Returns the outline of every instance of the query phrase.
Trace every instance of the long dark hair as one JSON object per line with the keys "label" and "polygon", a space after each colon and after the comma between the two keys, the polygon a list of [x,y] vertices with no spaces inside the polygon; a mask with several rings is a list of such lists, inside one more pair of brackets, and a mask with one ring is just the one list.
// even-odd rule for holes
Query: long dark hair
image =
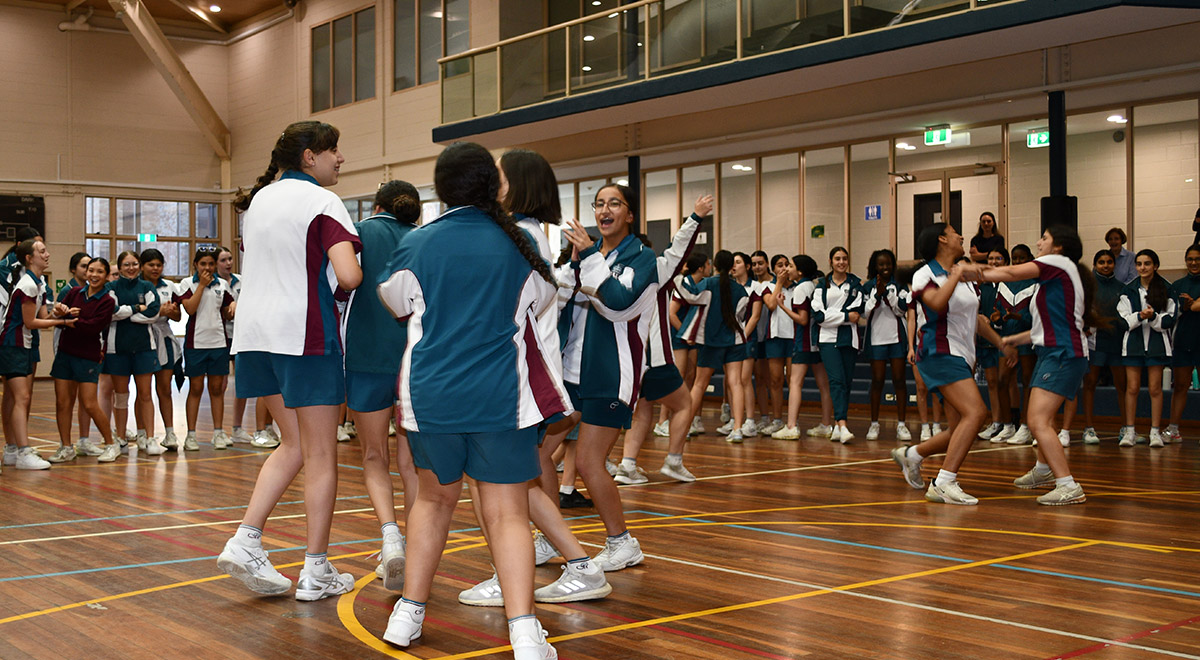
{"label": "long dark hair", "polygon": [[995,215],[989,211],[985,211],[979,215],[980,224],[979,225],[976,233],[972,239],[973,240],[984,237],[982,227],[982,220],[985,215],[992,219],[993,227],[993,237],[999,238],[1003,241],[1003,237],[998,230],[998,224]]}
{"label": "long dark hair", "polygon": [[561,223],[562,214],[557,181],[552,168],[545,158],[535,151],[524,149],[514,149],[504,153],[500,159],[500,166],[508,182],[508,188],[504,201],[505,208],[511,213],[519,213],[543,223],[557,225]]}
{"label": "long dark hair", "polygon": [[1160,259],[1156,252],[1150,249],[1143,249],[1136,253],[1135,259],[1144,256],[1149,257],[1154,265],[1155,269],[1155,274],[1147,287],[1147,302],[1155,312],[1161,312],[1166,309],[1168,298],[1166,280],[1157,273],[1160,266]]}
{"label": "long dark hair", "polygon": [[936,258],[939,245],[939,240],[949,225],[946,223],[935,223],[923,229],[918,236],[917,241],[917,250],[921,258],[926,262],[932,262]]}
{"label": "long dark hair", "polygon": [[72,255],[69,262],[69,269],[73,275],[75,270],[79,265],[80,262],[85,258],[90,258],[87,252],[80,251],[82,252],[77,252]]}
{"label": "long dark hair", "polygon": [[733,305],[730,271],[733,265],[734,254],[726,250],[719,250],[712,260],[719,277],[719,291],[723,324],[736,335],[740,332],[740,328]]}
{"label": "long dark hair", "polygon": [[800,276],[801,281],[807,281],[817,277],[821,277],[821,273],[817,264],[810,256],[803,254],[793,256],[793,262]]}
{"label": "long dark hair", "polygon": [[[849,252],[844,246],[835,246],[829,251],[830,271],[825,276],[825,286],[827,287],[832,284],[832,277],[833,273],[832,262],[833,257],[839,252],[844,252],[849,259]],[[849,270],[847,272],[847,280],[850,276]]]}
{"label": "long dark hair", "polygon": [[413,223],[420,218],[421,212],[420,194],[410,182],[399,180],[392,180],[381,185],[376,193],[374,200],[374,205],[383,209],[397,218],[400,222]]}
{"label": "long dark hair", "polygon": [[708,263],[709,259],[708,255],[701,252],[696,252],[689,256],[685,263],[685,272],[688,274],[692,274],[703,268],[706,263]]}
{"label": "long dark hair", "polygon": [[504,210],[497,200],[499,189],[499,174],[491,155],[483,146],[469,142],[456,142],[444,149],[436,161],[434,175],[436,192],[441,200],[450,207],[465,206],[477,207],[490,217],[510,239],[532,268],[546,281],[556,285],[549,266],[541,256],[526,234]]}
{"label": "long dark hair", "polygon": [[1054,244],[1062,249],[1061,254],[1075,263],[1084,292],[1084,312],[1083,321],[1085,327],[1099,327],[1106,328],[1109,324],[1109,320],[1101,318],[1094,309],[1096,282],[1088,266],[1081,262],[1083,255],[1083,249],[1082,242],[1076,230],[1066,225],[1054,225],[1047,228],[1046,232],[1050,234]]}
{"label": "long dark hair", "polygon": [[886,248],[873,251],[868,262],[867,277],[868,281],[878,278],[878,272],[876,264],[878,257],[883,256],[887,257],[892,262],[892,275],[894,279],[896,268],[896,256],[891,250]]}
{"label": "long dark hair", "polygon": [[234,203],[234,209],[245,212],[249,207],[252,199],[257,192],[272,182],[281,170],[301,170],[303,154],[306,149],[316,153],[321,153],[337,147],[340,135],[339,130],[326,123],[312,120],[293,122],[281,133],[272,150],[270,162],[265,172],[258,177],[254,186],[248,193],[240,189]]}
{"label": "long dark hair", "polygon": [[634,190],[628,186],[616,183],[611,183],[603,186],[597,190],[594,201],[598,199],[601,192],[606,189],[613,188],[619,192],[626,203],[629,209],[633,221],[630,225],[630,233],[640,240],[647,247],[652,247],[651,241],[645,234],[640,231],[640,221],[638,212],[640,202]]}

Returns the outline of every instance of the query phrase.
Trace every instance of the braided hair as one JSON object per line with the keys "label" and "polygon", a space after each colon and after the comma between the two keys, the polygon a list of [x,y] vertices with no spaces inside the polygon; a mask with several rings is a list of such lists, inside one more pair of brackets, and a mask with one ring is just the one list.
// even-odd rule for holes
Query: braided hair
{"label": "braided hair", "polygon": [[399,180],[392,180],[381,185],[374,198],[374,205],[390,213],[403,223],[414,223],[420,218],[421,212],[420,194],[411,183]]}
{"label": "braided hair", "polygon": [[491,218],[509,238],[534,271],[551,284],[557,286],[549,266],[539,253],[527,235],[505,211],[497,199],[500,185],[498,170],[491,154],[483,146],[469,142],[456,142],[444,149],[436,161],[434,175],[436,192],[441,200],[450,207],[473,206],[481,210]]}
{"label": "braided hair", "polygon": [[340,134],[338,130],[329,124],[313,120],[293,122],[281,133],[272,150],[270,162],[264,174],[258,177],[254,186],[248,193],[240,189],[234,203],[234,209],[244,212],[249,208],[252,199],[257,192],[274,181],[281,170],[301,170],[303,154],[307,149],[315,153],[321,153],[337,147]]}

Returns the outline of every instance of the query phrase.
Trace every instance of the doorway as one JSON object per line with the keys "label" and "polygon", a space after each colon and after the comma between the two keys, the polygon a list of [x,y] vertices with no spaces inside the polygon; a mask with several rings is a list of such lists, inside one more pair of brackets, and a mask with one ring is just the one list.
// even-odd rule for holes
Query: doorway
{"label": "doorway", "polygon": [[[942,192],[913,194],[913,217],[914,221],[913,242],[913,253],[918,255],[917,239],[924,229],[936,223],[947,221],[943,216]],[[949,217],[948,221],[961,235],[962,229],[962,191],[951,191],[949,202]]]}
{"label": "doorway", "polygon": [[1001,178],[997,173],[1000,163],[993,163],[951,168],[893,173],[896,215],[897,257],[902,261],[920,259],[916,249],[916,240],[922,229],[938,221],[949,221],[968,242],[978,229],[978,218],[985,211],[995,215],[1001,234],[1006,228],[1007,217]]}

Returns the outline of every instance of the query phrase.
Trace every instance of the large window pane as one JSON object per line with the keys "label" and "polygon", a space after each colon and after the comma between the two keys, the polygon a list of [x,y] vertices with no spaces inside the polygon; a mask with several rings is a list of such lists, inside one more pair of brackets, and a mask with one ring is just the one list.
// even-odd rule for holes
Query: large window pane
{"label": "large window pane", "polygon": [[414,13],[414,0],[396,0],[394,4],[394,34],[393,90],[399,90],[414,86],[416,82],[416,58],[414,44],[414,38],[416,34],[416,23]]}
{"label": "large window pane", "polygon": [[161,241],[157,242],[138,242],[137,247],[139,252],[152,248],[160,250],[164,257],[164,266],[163,275],[167,277],[176,278],[187,276],[191,274],[191,264],[194,254],[191,249],[191,244],[187,242]]}
{"label": "large window pane", "polygon": [[347,104],[353,101],[353,69],[354,65],[353,48],[353,16],[346,16],[333,22],[333,105],[338,106]]}
{"label": "large window pane", "polygon": [[[645,177],[645,206],[644,217],[646,218],[647,234],[653,242],[656,252],[661,254],[669,244],[672,233],[672,228],[678,224],[679,213],[676,185],[676,169],[647,173]],[[687,203],[685,213],[690,213],[694,205]]]}
{"label": "large window pane", "polygon": [[[558,190],[560,205],[563,215],[563,223],[567,222],[570,218],[575,217],[577,208],[573,183],[559,183]],[[559,251],[569,245],[562,234],[562,226],[549,225],[548,230],[548,236],[551,247],[555,252],[556,259],[560,256]]]}
{"label": "large window pane", "polygon": [[1133,155],[1134,177],[1134,242],[1137,249],[1153,248],[1159,255],[1164,269],[1177,269],[1183,267],[1184,250],[1196,239],[1190,223],[1200,203],[1198,199],[1197,120],[1197,100],[1187,100],[1178,102],[1136,107],[1132,119],[1135,138]]}
{"label": "large window pane", "polygon": [[[216,204],[196,203],[196,223],[195,236],[199,238],[218,238],[218,208]],[[239,223],[241,217],[239,213]]]}
{"label": "large window pane", "polygon": [[85,202],[86,226],[86,234],[108,234],[111,230],[110,203],[109,198],[99,197],[86,197]]}
{"label": "large window pane", "polygon": [[419,0],[420,11],[418,19],[419,23],[419,34],[420,70],[419,84],[437,81],[438,77],[437,61],[442,55],[442,24],[441,19],[442,13],[441,0]]}
{"label": "large window pane", "polygon": [[890,208],[891,197],[889,176],[888,141],[851,145],[850,192],[850,219],[851,233],[849,246],[852,272],[865,278],[870,255],[875,250],[889,247],[891,242],[890,229],[894,220]]}
{"label": "large window pane", "polygon": [[111,242],[108,238],[100,239],[95,239],[89,238],[85,240],[85,250],[91,257],[102,257],[111,262],[112,257],[111,248]]}
{"label": "large window pane", "polygon": [[328,23],[312,29],[312,96],[311,103],[313,112],[324,110],[331,107],[331,86],[330,73],[331,51],[331,27]]}
{"label": "large window pane", "polygon": [[853,8],[851,15],[851,32],[860,32],[935,17],[943,14],[968,9],[970,4],[963,0],[934,0],[923,3],[913,2],[909,0],[865,0]]}
{"label": "large window pane", "polygon": [[762,191],[761,232],[763,248],[772,254],[782,253],[790,257],[798,253],[800,246],[799,188],[799,156],[795,153],[762,157],[760,178]]}
{"label": "large window pane", "polygon": [[[755,159],[751,158],[742,160],[722,163],[720,167],[721,187],[717,202],[720,208],[720,249],[750,253],[759,248],[757,237],[757,207],[756,196],[757,190],[755,164]],[[695,199],[695,195],[684,199],[685,208],[690,207]]]}
{"label": "large window pane", "polygon": [[375,8],[369,8],[356,13],[355,72],[355,100],[361,100],[375,97]]}
{"label": "large window pane", "polygon": [[843,212],[844,200],[844,149],[840,147],[805,152],[804,193],[804,231],[805,253],[812,257],[823,272],[829,269],[828,253],[831,248],[844,244]]}
{"label": "large window pane", "polygon": [[138,204],[137,200],[130,200],[118,199],[116,202],[116,234],[123,235],[133,235],[138,233],[137,224],[138,208]]}
{"label": "large window pane", "polygon": [[[681,175],[682,182],[681,195],[683,208],[686,212],[690,213],[696,199],[701,195],[716,194],[716,168],[712,165],[703,165],[681,169]],[[724,222],[724,217],[719,202],[713,214],[719,217],[719,222]],[[711,243],[718,243],[715,231],[709,232],[706,225],[705,231],[708,235],[706,240],[711,236]],[[730,249],[723,245],[711,245],[707,251],[711,254],[718,249]]]}
{"label": "large window pane", "polygon": [[[841,37],[844,31],[843,18],[843,3],[837,0],[743,0],[743,53],[747,56],[795,47],[815,42]],[[857,13],[865,10],[860,7],[855,7]]]}
{"label": "large window pane", "polygon": [[607,178],[579,182],[577,206],[578,219],[583,226],[588,229],[589,234],[598,238],[599,234],[596,228],[595,214],[590,205],[594,202],[596,195],[607,183]]}
{"label": "large window pane", "polygon": [[[1106,247],[1103,239],[1107,230],[1113,226],[1126,228],[1127,218],[1125,125],[1109,121],[1109,117],[1125,115],[1121,108],[1109,111],[1071,116],[1067,118],[1067,156],[1068,194],[1078,197],[1078,228],[1084,247],[1084,253],[1089,256]],[[1032,247],[1040,233],[1040,221],[1021,234],[1021,238]],[[1135,252],[1139,249],[1136,233],[1132,244],[1126,246]]]}
{"label": "large window pane", "polygon": [[445,26],[446,40],[445,55],[452,55],[461,53],[470,49],[469,17],[470,11],[470,0],[445,0]]}

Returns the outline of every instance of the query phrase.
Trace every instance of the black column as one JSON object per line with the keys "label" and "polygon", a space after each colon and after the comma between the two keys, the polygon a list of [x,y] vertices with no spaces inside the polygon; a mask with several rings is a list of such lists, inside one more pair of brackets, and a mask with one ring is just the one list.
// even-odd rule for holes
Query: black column
{"label": "black column", "polygon": [[1048,93],[1049,141],[1049,187],[1050,195],[1041,199],[1041,226],[1043,230],[1050,225],[1063,224],[1077,229],[1078,221],[1077,198],[1067,195],[1067,162],[1065,92],[1059,90]]}
{"label": "black column", "polygon": [[634,205],[634,211],[639,221],[637,231],[644,234],[646,230],[641,201],[641,197],[642,189],[640,175],[640,156],[636,155],[627,156],[627,176],[628,186],[636,197],[636,201],[630,200]]}

